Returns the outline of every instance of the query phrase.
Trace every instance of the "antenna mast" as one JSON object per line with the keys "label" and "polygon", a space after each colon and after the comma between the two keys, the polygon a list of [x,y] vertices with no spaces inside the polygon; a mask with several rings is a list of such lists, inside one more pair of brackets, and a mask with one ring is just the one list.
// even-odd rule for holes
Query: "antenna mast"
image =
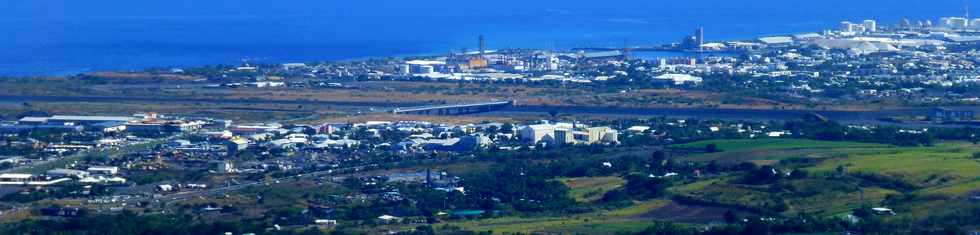
{"label": "antenna mast", "polygon": [[968,1],[964,0],[964,9],[965,17],[969,22],[970,18],[970,14],[969,5]]}

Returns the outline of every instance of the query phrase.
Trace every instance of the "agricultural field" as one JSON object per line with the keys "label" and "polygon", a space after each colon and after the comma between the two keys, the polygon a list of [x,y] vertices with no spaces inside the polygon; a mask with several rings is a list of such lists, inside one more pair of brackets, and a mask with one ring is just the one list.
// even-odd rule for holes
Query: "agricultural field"
{"label": "agricultural field", "polygon": [[598,200],[607,192],[621,187],[625,184],[625,180],[620,177],[583,177],[579,178],[571,178],[561,179],[562,183],[566,184],[570,189],[570,193],[572,198],[579,202],[594,202]]}
{"label": "agricultural field", "polygon": [[727,209],[716,207],[692,206],[682,205],[667,199],[655,199],[653,200],[635,202],[634,205],[622,208],[570,215],[537,217],[505,217],[477,220],[448,222],[438,226],[448,225],[471,231],[493,231],[497,234],[532,233],[539,232],[569,234],[610,234],[627,231],[638,231],[648,227],[653,220],[695,224],[721,220],[721,216]]}
{"label": "agricultural field", "polygon": [[802,139],[787,139],[774,138],[770,139],[750,139],[728,140],[709,140],[677,145],[672,147],[683,148],[704,148],[708,145],[713,144],[721,151],[760,150],[789,149],[830,149],[853,148],[876,148],[889,147],[888,145],[853,142],[825,141]]}
{"label": "agricultural field", "polygon": [[966,143],[943,143],[928,147],[897,147],[885,145],[842,142],[829,142],[804,140],[762,139],[758,140],[718,140],[690,143],[683,146],[690,148],[704,147],[709,144],[715,144],[721,152],[689,155],[683,158],[698,161],[730,161],[733,157],[740,161],[749,161],[761,165],[769,165],[782,172],[801,170],[809,173],[806,179],[783,181],[771,184],[753,185],[741,183],[739,175],[727,175],[674,187],[669,190],[674,193],[720,204],[768,209],[788,215],[805,212],[828,216],[845,214],[862,205],[886,206],[886,198],[912,194],[919,197],[939,196],[945,198],[963,198],[980,191],[980,160],[973,158],[973,153],[980,151],[977,145]]}
{"label": "agricultural field", "polygon": [[[893,208],[899,215],[888,219],[909,219],[942,216],[951,212],[934,209],[946,205],[970,205],[969,197],[980,190],[980,160],[973,158],[973,153],[980,151],[980,146],[963,142],[946,142],[926,147],[900,147],[884,144],[786,139],[752,139],[748,140],[714,140],[690,143],[670,147],[694,149],[714,144],[719,151],[676,156],[675,160],[701,162],[710,161],[735,163],[748,161],[763,166],[770,166],[788,176],[776,182],[764,184],[750,184],[743,182],[744,173],[712,175],[693,180],[679,181],[667,189],[667,195],[661,198],[631,202],[627,207],[605,208],[600,200],[605,193],[622,188],[626,183],[624,178],[616,176],[600,176],[557,179],[569,188],[570,197],[581,203],[594,206],[593,212],[555,215],[528,215],[444,222],[434,227],[447,226],[470,231],[492,231],[499,234],[527,233],[604,234],[626,231],[640,231],[654,221],[668,221],[695,226],[725,221],[722,217],[729,210],[741,215],[773,213],[788,216],[804,213],[826,218],[844,216],[861,207],[868,206]],[[808,172],[805,178],[790,178],[788,173],[795,170]],[[680,198],[695,199],[699,202],[677,201]]]}
{"label": "agricultural field", "polygon": [[715,140],[696,142],[673,146],[674,148],[704,149],[709,145],[714,144],[719,152],[689,155],[680,157],[684,160],[695,161],[715,161],[729,163],[736,163],[748,161],[763,165],[773,165],[782,160],[793,158],[803,158],[815,160],[845,156],[851,154],[872,153],[878,151],[893,149],[897,147],[891,145],[853,142],[841,142],[798,139],[750,139],[748,140]]}

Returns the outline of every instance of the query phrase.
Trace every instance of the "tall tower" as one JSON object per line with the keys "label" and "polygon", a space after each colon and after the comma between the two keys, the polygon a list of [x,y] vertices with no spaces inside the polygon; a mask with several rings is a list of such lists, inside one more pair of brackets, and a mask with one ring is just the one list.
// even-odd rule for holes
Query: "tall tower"
{"label": "tall tower", "polygon": [[484,35],[481,34],[479,37],[479,52],[481,57],[483,57],[485,55],[486,49],[486,44]]}
{"label": "tall tower", "polygon": [[631,59],[632,47],[631,49],[628,43],[628,39],[624,38],[623,43],[623,57],[624,61],[629,60]]}
{"label": "tall tower", "polygon": [[968,2],[964,1],[964,8],[965,18],[968,20],[970,20],[970,11]]}
{"label": "tall tower", "polygon": [[696,41],[696,45],[699,47],[696,49],[700,49],[701,46],[704,45],[704,29],[703,27],[698,27],[700,28],[697,28],[695,33]]}

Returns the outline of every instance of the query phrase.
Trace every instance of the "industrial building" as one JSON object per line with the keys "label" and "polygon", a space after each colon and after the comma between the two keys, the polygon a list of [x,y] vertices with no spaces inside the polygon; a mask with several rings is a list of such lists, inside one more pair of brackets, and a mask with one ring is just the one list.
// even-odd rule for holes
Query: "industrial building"
{"label": "industrial building", "polygon": [[555,124],[543,124],[529,125],[519,130],[520,139],[526,143],[534,145],[543,143],[557,145],[577,145],[582,144],[587,145],[601,143],[618,143],[619,132],[608,127],[581,127],[577,125],[568,123],[559,123]]}

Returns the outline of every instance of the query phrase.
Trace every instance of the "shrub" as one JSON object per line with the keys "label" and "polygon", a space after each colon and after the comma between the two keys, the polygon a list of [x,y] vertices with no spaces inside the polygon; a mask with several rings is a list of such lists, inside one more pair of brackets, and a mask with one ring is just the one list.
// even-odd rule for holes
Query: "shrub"
{"label": "shrub", "polygon": [[808,172],[804,170],[800,169],[796,169],[798,170],[793,170],[790,174],[789,178],[792,179],[804,179],[808,177]]}
{"label": "shrub", "polygon": [[705,150],[710,153],[718,152],[718,149],[716,144],[708,144],[705,146]]}

